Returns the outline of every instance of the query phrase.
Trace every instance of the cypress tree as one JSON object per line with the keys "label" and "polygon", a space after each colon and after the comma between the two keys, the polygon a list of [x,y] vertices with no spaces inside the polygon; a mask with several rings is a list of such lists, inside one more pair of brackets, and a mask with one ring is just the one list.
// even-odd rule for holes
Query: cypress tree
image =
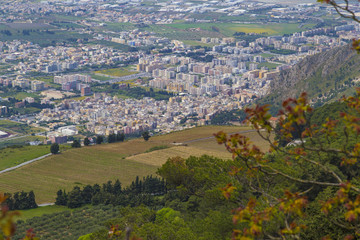
{"label": "cypress tree", "polygon": [[61,190],[60,189],[57,193],[57,195],[55,203],[57,205],[66,206],[67,204],[66,194],[64,190],[64,192]]}
{"label": "cypress tree", "polygon": [[88,185],[84,187],[82,193],[81,191],[82,198],[84,203],[87,204],[91,203],[91,200],[93,196],[93,190],[92,186]]}
{"label": "cypress tree", "polygon": [[113,192],[116,196],[117,195],[121,194],[122,190],[121,185],[121,183],[118,178],[115,182],[114,186],[113,187]]}
{"label": "cypress tree", "polygon": [[33,191],[31,190],[28,195],[28,204],[30,209],[37,208],[38,206],[35,199],[35,195]]}
{"label": "cypress tree", "polygon": [[82,206],[82,205],[84,202],[82,197],[80,188],[76,186],[69,194],[68,197],[67,206],[70,208],[76,208]]}

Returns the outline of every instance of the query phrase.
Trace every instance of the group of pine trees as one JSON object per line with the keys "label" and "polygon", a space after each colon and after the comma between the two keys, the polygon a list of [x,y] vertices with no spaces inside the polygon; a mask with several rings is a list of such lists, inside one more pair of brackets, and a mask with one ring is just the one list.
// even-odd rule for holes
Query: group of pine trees
{"label": "group of pine trees", "polygon": [[[118,134],[112,133],[114,134],[110,134],[107,139],[108,142],[109,143],[119,142],[123,142],[125,139],[125,134],[123,133],[116,133]],[[97,143],[95,144],[100,144],[104,142],[106,139],[104,139],[104,137],[99,135],[95,138],[93,138],[93,142]],[[84,146],[89,146],[91,143],[90,139],[87,136],[84,140]]]}
{"label": "group of pine trees", "polygon": [[101,186],[97,184],[93,185],[94,186],[88,185],[82,189],[77,186],[73,188],[73,190],[67,193],[62,190],[57,191],[56,205],[62,205],[71,208],[75,208],[80,207],[86,204],[98,205],[101,204],[111,204],[119,206],[137,206],[142,204],[151,205],[155,204],[155,196],[166,194],[166,185],[165,180],[151,176],[144,177],[141,181],[137,175],[135,182],[134,180],[128,188],[122,189],[121,181],[117,180],[113,184],[111,180]]}
{"label": "group of pine trees", "polygon": [[33,191],[27,192],[21,191],[23,192],[17,192],[13,194],[13,195],[9,193],[5,193],[6,198],[7,197],[4,203],[4,205],[8,206],[9,210],[21,210],[37,208],[38,206],[36,203],[35,199],[35,195]]}
{"label": "group of pine trees", "polygon": [[118,134],[112,133],[114,134],[110,134],[108,137],[108,143],[119,142],[123,142],[125,139],[125,134],[123,133],[116,133]]}

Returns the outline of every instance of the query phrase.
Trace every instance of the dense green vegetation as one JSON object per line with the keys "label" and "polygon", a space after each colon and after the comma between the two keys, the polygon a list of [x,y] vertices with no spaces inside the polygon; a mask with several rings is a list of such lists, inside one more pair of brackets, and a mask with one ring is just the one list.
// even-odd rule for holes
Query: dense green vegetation
{"label": "dense green vegetation", "polygon": [[35,200],[35,195],[33,191],[27,192],[21,191],[23,192],[17,192],[13,194],[7,193],[5,193],[6,198],[5,203],[9,210],[21,210],[37,208],[38,207]]}
{"label": "dense green vegetation", "polygon": [[145,89],[140,87],[131,87],[129,86],[125,89],[120,89],[118,84],[113,84],[111,85],[102,85],[94,87],[91,89],[95,92],[105,92],[109,94],[121,97],[130,98],[141,99],[145,97],[150,97],[155,99],[156,100],[167,100],[174,95],[172,93],[165,91],[155,91],[151,88],[148,90]]}
{"label": "dense green vegetation", "polygon": [[240,123],[245,120],[246,115],[244,111],[236,109],[237,110],[225,111],[221,111],[215,114],[211,120],[211,124],[214,125],[227,125],[232,123],[230,122],[235,122]]}
{"label": "dense green vegetation", "polygon": [[270,52],[275,54],[288,55],[294,54],[297,52],[293,50],[283,49],[271,49]]}
{"label": "dense green vegetation", "polygon": [[167,145],[162,145],[158,146],[152,147],[146,151],[146,153],[155,151],[168,148],[170,147]]}
{"label": "dense green vegetation", "polygon": [[88,185],[81,189],[77,185],[73,190],[68,193],[64,191],[60,190],[57,192],[57,196],[55,204],[58,205],[68,206],[70,208],[78,208],[85,204],[99,205],[100,204],[109,204],[123,206],[137,206],[143,204],[149,206],[155,206],[159,204],[154,196],[164,195],[166,191],[165,181],[156,177],[148,176],[143,178],[142,180],[137,176],[135,181],[132,182],[131,185],[123,189],[119,180],[116,180],[114,184],[110,181],[109,181],[101,187],[97,184],[92,186]]}

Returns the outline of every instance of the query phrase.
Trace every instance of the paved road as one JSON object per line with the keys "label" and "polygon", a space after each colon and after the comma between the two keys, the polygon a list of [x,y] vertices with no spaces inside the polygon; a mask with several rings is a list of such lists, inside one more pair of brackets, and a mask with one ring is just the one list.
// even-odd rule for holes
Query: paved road
{"label": "paved road", "polygon": [[40,157],[27,161],[16,166],[5,169],[0,171],[0,174],[11,171],[26,165],[34,162],[45,158],[53,154],[51,153],[44,155]]}
{"label": "paved road", "polygon": [[55,205],[55,203],[45,203],[41,204],[38,204],[39,207],[50,206]]}
{"label": "paved road", "polygon": [[[210,137],[208,137],[196,139],[182,142],[184,144],[191,143],[199,141],[207,140],[208,139],[212,139],[216,137],[212,136]],[[255,130],[247,130],[243,131],[230,133],[226,133],[229,135],[238,133],[236,134],[239,134],[253,132],[257,131]]]}

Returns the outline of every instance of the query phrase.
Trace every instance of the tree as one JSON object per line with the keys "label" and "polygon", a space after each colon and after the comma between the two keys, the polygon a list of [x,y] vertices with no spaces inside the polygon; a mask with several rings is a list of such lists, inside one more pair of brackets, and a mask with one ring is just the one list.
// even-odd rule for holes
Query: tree
{"label": "tree", "polygon": [[[288,141],[293,138],[294,131],[298,131],[299,138],[292,146],[280,147],[277,140],[272,137],[274,130],[270,122],[269,105],[246,109],[248,123],[252,125],[260,137],[269,143],[269,152],[264,152],[247,137],[237,134],[228,136],[224,132],[219,132],[216,137],[219,144],[224,144],[227,150],[233,154],[234,163],[241,165],[240,167],[234,166],[231,172],[232,176],[245,176],[248,180],[248,187],[253,192],[253,196],[250,200],[235,211],[233,218],[237,228],[234,232],[234,239],[272,238],[277,239],[301,239],[304,223],[309,222],[306,217],[312,213],[308,211],[309,202],[311,203],[322,194],[322,201],[317,205],[318,213],[322,212],[324,218],[328,218],[338,230],[331,229],[327,232],[322,232],[327,239],[331,239],[333,233],[340,234],[343,238],[350,239],[358,238],[360,233],[356,230],[360,227],[360,185],[358,181],[360,166],[360,144],[358,140],[360,133],[360,87],[355,96],[341,99],[347,106],[337,119],[327,119],[320,125],[312,124],[311,117],[313,110],[307,102],[307,97],[304,93],[297,99],[289,99],[283,102],[283,109],[278,113],[282,116],[279,121],[281,136]],[[225,198],[230,199],[237,190],[233,183],[230,183],[221,190]]]}
{"label": "tree", "polygon": [[102,136],[97,136],[96,139],[96,144],[101,144],[103,141],[104,140]]}
{"label": "tree", "polygon": [[68,197],[67,206],[70,208],[77,208],[81,206],[84,202],[82,196],[80,188],[76,186],[69,194]]}
{"label": "tree", "polygon": [[81,145],[79,141],[78,140],[74,140],[72,144],[71,145],[72,148],[81,148]]}
{"label": "tree", "polygon": [[116,134],[110,134],[108,137],[108,143],[112,143],[116,142],[117,139]]}
{"label": "tree", "polygon": [[28,208],[31,209],[36,208],[39,206],[36,203],[35,199],[35,195],[33,191],[31,190],[28,194]]}
{"label": "tree", "polygon": [[146,131],[142,133],[142,136],[145,141],[148,141],[150,138],[151,137],[148,131]]}
{"label": "tree", "polygon": [[90,141],[87,136],[86,138],[85,136],[84,141],[84,146],[89,146],[90,145]]}
{"label": "tree", "polygon": [[67,196],[65,190],[64,191],[60,190],[58,190],[56,199],[55,204],[56,205],[67,206]]}
{"label": "tree", "polygon": [[59,151],[59,144],[57,143],[53,143],[50,148],[51,153],[53,154],[57,154]]}
{"label": "tree", "polygon": [[117,141],[123,142],[125,139],[125,134],[123,133],[117,133],[116,137],[117,139]]}

